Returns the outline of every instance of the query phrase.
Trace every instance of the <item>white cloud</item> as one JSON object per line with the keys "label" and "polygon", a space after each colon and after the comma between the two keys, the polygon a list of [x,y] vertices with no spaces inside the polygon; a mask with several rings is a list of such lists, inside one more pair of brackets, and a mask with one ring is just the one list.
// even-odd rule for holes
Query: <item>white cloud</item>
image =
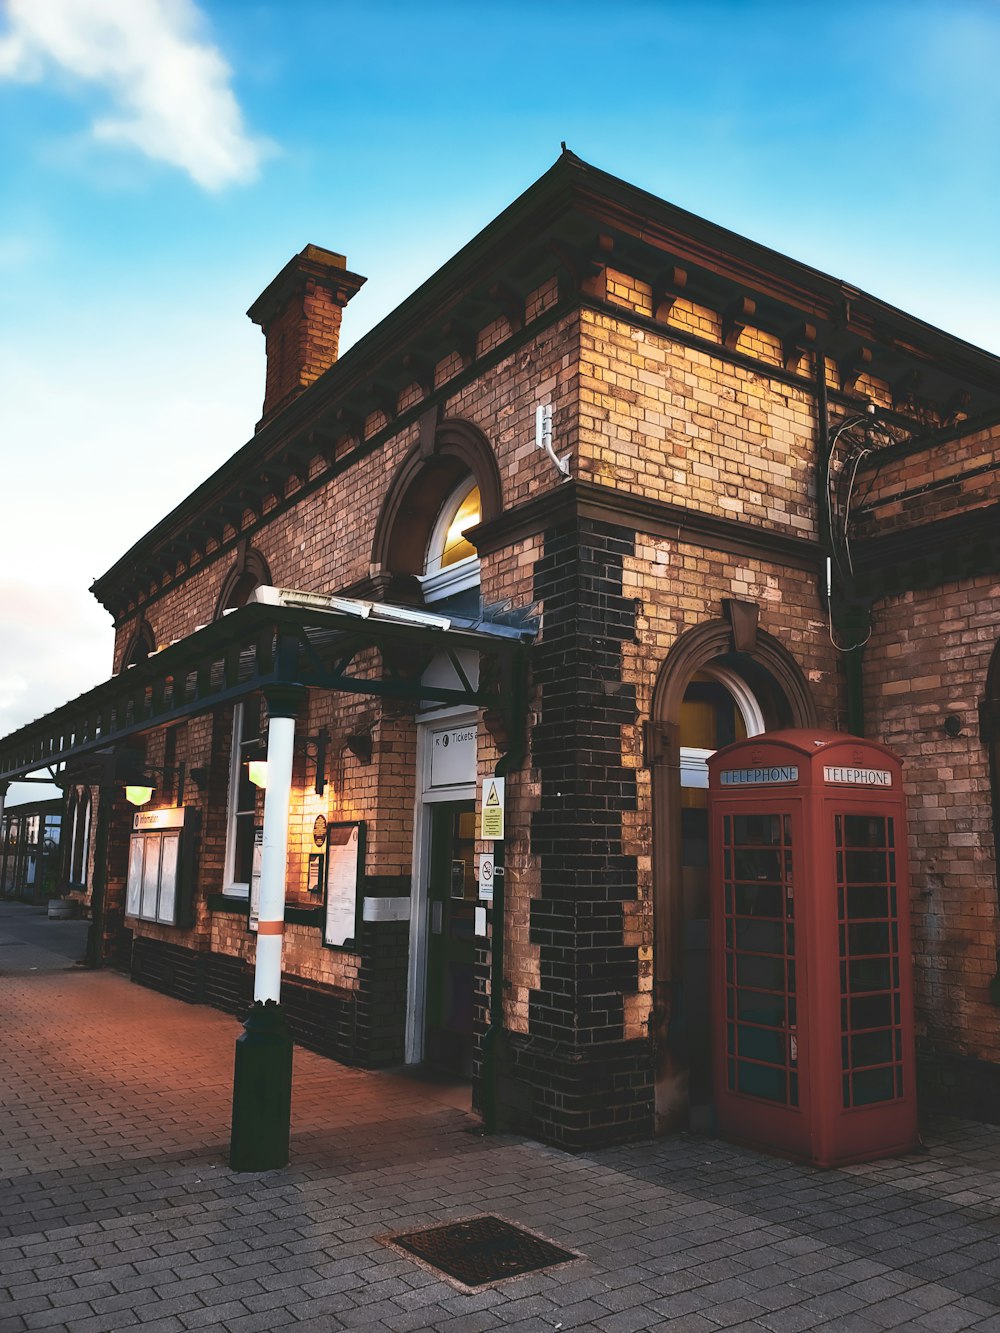
{"label": "white cloud", "polygon": [[201,36],[202,17],[192,0],[7,0],[9,29],[0,39],[0,77],[38,83],[55,68],[107,92],[115,109],[93,122],[92,131],[97,140],[133,146],[150,157],[179,167],[209,191],[255,179],[265,146],[248,135],[240,108],[229,86],[231,71],[217,48]]}

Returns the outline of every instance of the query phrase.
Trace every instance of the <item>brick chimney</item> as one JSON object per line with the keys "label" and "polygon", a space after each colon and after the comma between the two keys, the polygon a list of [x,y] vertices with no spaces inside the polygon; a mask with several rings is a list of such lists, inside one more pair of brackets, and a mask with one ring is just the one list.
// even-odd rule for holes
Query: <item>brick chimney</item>
{"label": "brick chimney", "polygon": [[287,264],[247,311],[249,318],[262,329],[266,342],[266,379],[263,412],[257,431],[337,360],[343,308],[367,279],[347,270],[345,256],[309,244]]}

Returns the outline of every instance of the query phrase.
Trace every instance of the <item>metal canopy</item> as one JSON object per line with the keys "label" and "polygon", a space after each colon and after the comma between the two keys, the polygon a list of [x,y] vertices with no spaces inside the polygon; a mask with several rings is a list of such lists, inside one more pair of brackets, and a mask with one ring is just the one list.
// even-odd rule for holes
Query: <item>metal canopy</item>
{"label": "metal canopy", "polygon": [[[0,781],[8,781],[61,763],[268,688],[304,687],[484,709],[509,750],[522,731],[527,647],[535,632],[526,626],[484,619],[414,613],[407,608],[375,605],[362,619],[347,600],[330,599],[328,606],[282,606],[251,604],[233,611],[0,740]],[[455,686],[422,684],[421,674],[433,655],[446,653],[455,672]],[[479,683],[471,682],[458,656],[463,649],[481,654]]]}

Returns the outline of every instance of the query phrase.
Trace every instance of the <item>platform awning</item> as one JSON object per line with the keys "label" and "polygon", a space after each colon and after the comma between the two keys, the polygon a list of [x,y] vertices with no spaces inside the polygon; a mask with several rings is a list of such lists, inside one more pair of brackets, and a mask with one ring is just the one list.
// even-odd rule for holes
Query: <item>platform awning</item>
{"label": "platform awning", "polygon": [[[102,750],[163,725],[180,721],[269,688],[310,688],[488,710],[501,736],[520,738],[523,732],[527,649],[535,630],[518,615],[476,619],[344,598],[282,593],[269,604],[259,602],[234,610],[0,740],[0,781],[14,780]],[[426,665],[438,654],[447,655],[454,672],[454,684],[424,684],[421,677]],[[469,649],[481,655],[478,679],[471,680],[460,655]]]}

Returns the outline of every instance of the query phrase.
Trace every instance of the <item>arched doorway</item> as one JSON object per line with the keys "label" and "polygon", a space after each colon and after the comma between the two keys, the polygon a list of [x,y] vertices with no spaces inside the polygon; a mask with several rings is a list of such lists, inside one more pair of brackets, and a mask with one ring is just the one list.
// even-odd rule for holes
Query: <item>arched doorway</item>
{"label": "arched doorway", "polygon": [[815,708],[801,670],[781,643],[756,628],[756,607],[743,607],[741,612],[687,631],[678,641],[663,664],[654,690],[648,752],[652,776],[653,825],[654,1005],[651,1027],[655,1047],[656,1127],[660,1133],[687,1127],[708,1128],[711,1122],[710,1033],[709,999],[707,757],[732,741],[778,728],[816,725]]}
{"label": "arched doorway", "polygon": [[[445,707],[425,701],[415,712],[415,798],[405,1050],[406,1063],[429,1063],[452,1077],[471,1078],[474,1056],[476,882],[474,874],[475,806],[479,717],[474,710]],[[371,557],[373,587],[389,601],[411,602],[450,615],[478,617],[481,607],[479,554],[468,532],[499,517],[503,509],[501,481],[495,453],[487,437],[472,422],[446,418],[404,458],[385,496],[374,536]],[[467,681],[478,683],[479,656],[464,650],[458,654],[437,652],[412,665],[427,686],[453,686],[459,668]]]}

